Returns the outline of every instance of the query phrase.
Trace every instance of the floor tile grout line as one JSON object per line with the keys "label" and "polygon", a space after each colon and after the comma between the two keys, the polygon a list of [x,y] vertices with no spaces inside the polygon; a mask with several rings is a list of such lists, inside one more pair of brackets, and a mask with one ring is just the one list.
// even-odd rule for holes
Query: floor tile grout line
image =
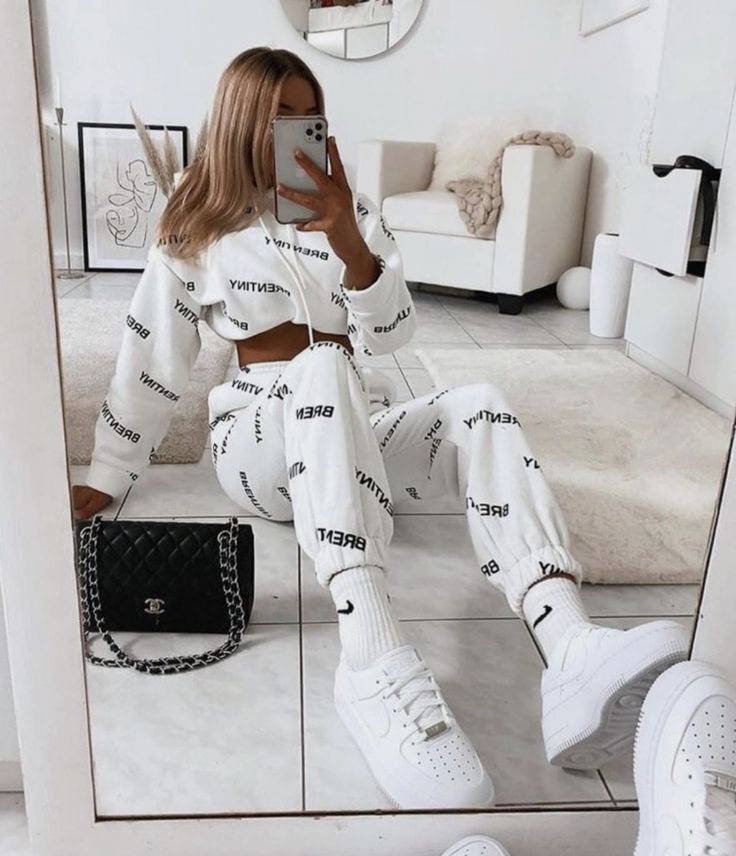
{"label": "floor tile grout line", "polygon": [[545,656],[542,649],[537,640],[533,632],[526,621],[520,617],[518,618],[523,622],[525,630],[531,639],[533,645],[540,657],[546,669],[548,664]]}
{"label": "floor tile grout line", "polygon": [[[436,616],[431,616],[415,618],[407,618],[396,615],[396,620],[402,623],[440,622],[479,622],[498,621],[513,622],[519,620],[516,616],[512,615],[508,616],[477,616],[473,617],[461,616],[444,616],[440,617]],[[309,626],[318,625],[336,624],[338,620],[332,619],[306,619],[304,623]]]}
{"label": "floor tile grout line", "polygon": [[[87,275],[78,283],[70,288],[57,298],[61,299],[65,298],[82,285],[87,283],[91,281],[95,276],[97,272],[91,272],[87,277]],[[54,272],[55,277],[56,272]]]}
{"label": "floor tile grout line", "polygon": [[117,521],[126,503],[129,496],[133,489],[133,485],[131,484],[126,491],[120,504],[113,518],[113,520]]}
{"label": "floor tile grout line", "polygon": [[614,807],[618,807],[618,803],[611,790],[601,770],[597,769],[596,771],[604,787],[612,802]]}
{"label": "floor tile grout line", "polygon": [[650,613],[644,614],[595,614],[597,615],[590,614],[589,618],[599,620],[639,619],[653,619],[662,618],[673,619],[677,618],[690,619],[695,618],[694,614],[664,612],[658,613]]}
{"label": "floor tile grout line", "polygon": [[[458,325],[472,340],[479,348],[484,349],[488,347],[518,347],[520,343],[516,342],[500,343],[482,343],[476,339],[470,331],[454,316],[452,316]],[[539,322],[527,315],[526,317],[533,321],[542,331],[556,339],[564,348],[570,348],[569,344],[565,342],[558,336],[550,330],[546,328]],[[550,346],[542,344],[529,346],[542,349]],[[558,347],[557,345],[552,347]]]}
{"label": "floor tile grout line", "polygon": [[306,811],[306,774],[305,729],[305,697],[303,619],[302,594],[302,552],[297,542],[296,548],[297,556],[297,586],[299,641],[299,687],[300,699],[301,771],[301,792],[302,812]]}
{"label": "floor tile grout line", "polygon": [[[275,523],[278,521],[273,521],[254,515],[248,515],[240,514],[236,511],[226,513],[210,514],[203,514],[189,513],[173,515],[160,515],[162,514],[147,515],[135,514],[123,519],[134,520],[138,519],[145,520],[154,519],[161,520],[227,520],[234,515],[245,520],[258,520],[267,523]],[[420,516],[453,517],[464,517],[463,511],[453,512],[406,512],[400,511],[395,513],[395,516],[412,517]]]}
{"label": "floor tile grout line", "polygon": [[[417,398],[404,372],[404,369],[399,365],[399,370],[403,379],[407,386],[411,394],[412,399]],[[400,402],[395,402],[398,403]]]}
{"label": "floor tile grout line", "polygon": [[77,283],[77,284],[68,289],[61,294],[57,294],[57,299],[62,300],[66,298],[83,283]]}
{"label": "floor tile grout line", "polygon": [[472,341],[475,344],[479,347],[483,347],[475,338],[465,327],[461,321],[452,313],[452,311],[445,306],[439,301],[445,311],[461,329]]}
{"label": "floor tile grout line", "polygon": [[465,327],[463,323],[452,313],[452,311],[443,305],[443,307],[445,310],[455,322],[463,331],[478,347],[483,347],[475,338]]}
{"label": "floor tile grout line", "polygon": [[463,324],[456,320],[456,322],[467,336],[479,347],[482,348],[482,346],[480,342],[465,328]]}
{"label": "floor tile grout line", "polygon": [[570,344],[564,341],[562,338],[552,331],[546,328],[543,328],[547,333],[555,338],[568,349],[570,348]]}
{"label": "floor tile grout line", "polygon": [[441,299],[442,295],[437,295],[430,292],[424,292],[420,290],[416,292],[425,296],[429,295],[433,298],[433,302],[438,305],[449,315],[454,318],[454,317],[448,308],[443,304]]}
{"label": "floor tile grout line", "polygon": [[547,327],[539,321],[532,315],[527,315],[527,317],[540,327],[543,331],[552,336],[556,339],[562,344],[566,347],[569,347],[569,343],[566,342],[559,336],[553,331]]}
{"label": "floor tile grout line", "polygon": [[544,331],[558,340],[563,345],[568,348],[570,347],[570,343],[566,342],[558,335],[552,330],[548,327],[544,325],[541,321],[536,318],[534,313],[528,313],[528,312],[524,314],[526,318],[532,321],[540,328]]}
{"label": "floor tile grout line", "polygon": [[[525,320],[529,321],[538,326],[547,332],[550,332],[531,314],[523,311],[517,316],[502,315],[504,314],[499,311],[490,313],[491,317],[504,317],[508,318],[513,317],[519,317]],[[458,324],[463,326],[462,322],[453,314],[452,310],[445,308]]]}
{"label": "floor tile grout line", "polygon": [[[432,616],[404,617],[397,615],[397,621],[409,623],[434,622],[438,621],[445,622],[485,622],[492,621],[496,622],[503,621],[508,622],[521,621],[524,625],[540,655],[544,658],[533,634],[529,629],[524,619],[514,615],[446,616]],[[647,620],[687,618],[692,619],[694,615],[686,615],[665,613],[654,615],[650,614],[645,616],[636,615],[626,616],[590,616],[593,618],[612,619],[616,620],[643,619]],[[304,618],[301,623],[309,626],[321,624],[337,624],[337,619],[317,618]],[[270,621],[250,622],[254,624],[272,625],[276,624],[296,626],[297,622],[272,620]]]}
{"label": "floor tile grout line", "polygon": [[299,621],[281,620],[275,619],[269,620],[265,620],[249,621],[248,626],[251,627],[284,627],[299,628]]}
{"label": "floor tile grout line", "polygon": [[542,322],[537,321],[533,313],[531,314],[527,312],[526,315],[527,318],[532,321],[539,327],[547,332],[550,332],[540,323]]}

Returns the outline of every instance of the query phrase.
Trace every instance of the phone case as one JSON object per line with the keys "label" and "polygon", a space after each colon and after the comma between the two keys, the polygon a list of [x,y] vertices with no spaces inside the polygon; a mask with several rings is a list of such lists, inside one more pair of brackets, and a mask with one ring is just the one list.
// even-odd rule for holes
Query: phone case
{"label": "phone case", "polygon": [[315,212],[311,209],[293,202],[278,194],[275,189],[279,183],[287,187],[310,192],[316,190],[316,186],[312,179],[295,159],[294,150],[298,147],[316,164],[327,173],[327,146],[328,126],[325,116],[311,116],[275,117],[272,123],[273,132],[275,217],[281,223],[292,223],[307,222],[315,218]]}

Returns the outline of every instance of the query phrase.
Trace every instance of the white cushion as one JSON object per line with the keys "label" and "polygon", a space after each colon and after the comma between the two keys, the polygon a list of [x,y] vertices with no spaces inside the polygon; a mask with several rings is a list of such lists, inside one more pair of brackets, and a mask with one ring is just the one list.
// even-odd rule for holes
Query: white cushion
{"label": "white cushion", "polygon": [[382,212],[389,229],[464,236],[471,237],[460,216],[456,195],[448,191],[420,191],[392,195],[383,200]]}
{"label": "white cushion", "polygon": [[485,178],[491,162],[501,147],[514,135],[528,129],[529,125],[527,116],[520,113],[511,118],[485,116],[447,120],[441,127],[436,140],[436,151],[433,175],[428,190],[444,190],[448,181],[464,178]]}

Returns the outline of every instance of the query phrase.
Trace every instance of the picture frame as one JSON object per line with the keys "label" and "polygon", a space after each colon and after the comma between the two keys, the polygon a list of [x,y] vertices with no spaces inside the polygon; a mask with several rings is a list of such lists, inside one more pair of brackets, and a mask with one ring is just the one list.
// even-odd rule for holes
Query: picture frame
{"label": "picture frame", "polygon": [[579,35],[586,36],[618,23],[649,8],[651,0],[581,0],[579,31]]}
{"label": "picture frame", "polygon": [[[87,122],[77,122],[84,263],[85,272],[142,272],[158,221],[168,200],[151,173],[140,138],[134,124]],[[161,152],[166,128],[171,136],[176,150],[179,170],[188,164],[188,131],[184,125],[145,125],[153,141]]]}

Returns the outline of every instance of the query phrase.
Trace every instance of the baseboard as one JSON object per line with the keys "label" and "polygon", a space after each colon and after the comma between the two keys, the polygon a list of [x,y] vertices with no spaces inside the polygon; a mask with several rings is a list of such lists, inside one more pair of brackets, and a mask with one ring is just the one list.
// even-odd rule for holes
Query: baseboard
{"label": "baseboard", "polygon": [[20,762],[0,761],[0,792],[23,792],[23,782]]}
{"label": "baseboard", "polygon": [[735,418],[736,408],[720,398],[688,377],[673,369],[655,357],[638,347],[627,342],[625,354],[639,364],[665,379],[708,407],[731,421]]}

